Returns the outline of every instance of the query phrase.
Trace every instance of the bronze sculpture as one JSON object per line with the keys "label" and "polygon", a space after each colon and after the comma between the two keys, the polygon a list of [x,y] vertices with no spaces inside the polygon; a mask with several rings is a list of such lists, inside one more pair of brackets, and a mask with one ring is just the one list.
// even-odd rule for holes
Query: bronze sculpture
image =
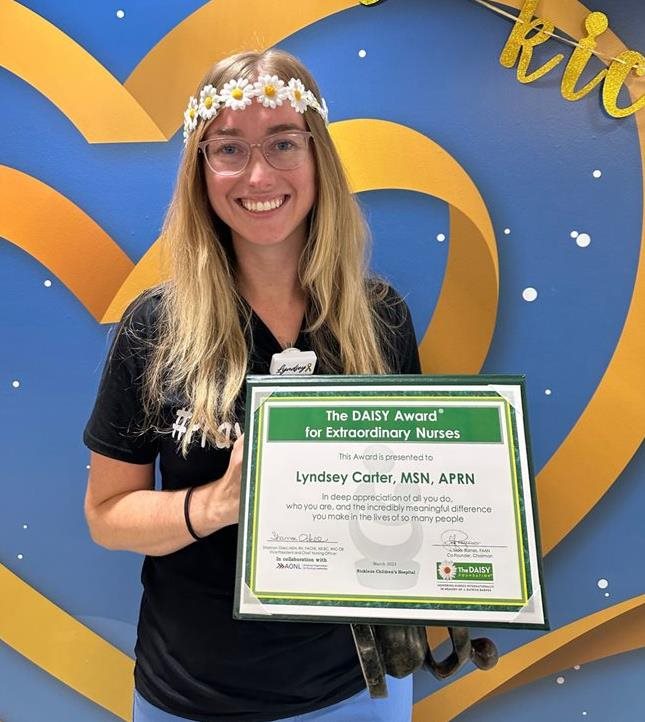
{"label": "bronze sculpture", "polygon": [[436,661],[428,644],[425,628],[421,626],[353,624],[351,626],[363,674],[371,697],[387,697],[387,689],[386,674],[401,678],[423,667],[427,669],[438,679],[444,679],[454,674],[470,659],[479,669],[488,670],[495,666],[498,660],[498,652],[494,643],[488,638],[471,639],[467,627],[448,627],[452,647],[452,651],[444,660]]}

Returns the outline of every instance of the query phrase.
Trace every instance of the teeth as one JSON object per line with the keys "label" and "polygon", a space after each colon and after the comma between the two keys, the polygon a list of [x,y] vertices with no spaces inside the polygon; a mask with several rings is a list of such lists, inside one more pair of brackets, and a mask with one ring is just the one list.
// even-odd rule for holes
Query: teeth
{"label": "teeth", "polygon": [[285,196],[281,196],[270,201],[257,202],[247,199],[241,199],[240,202],[246,210],[253,212],[264,212],[278,208],[284,203]]}

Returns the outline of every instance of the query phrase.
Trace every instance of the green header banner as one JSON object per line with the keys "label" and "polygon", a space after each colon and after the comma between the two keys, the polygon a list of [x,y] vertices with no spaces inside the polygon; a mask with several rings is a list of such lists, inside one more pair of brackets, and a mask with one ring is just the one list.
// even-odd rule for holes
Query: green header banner
{"label": "green header banner", "polygon": [[271,403],[268,412],[268,441],[331,441],[382,440],[406,442],[473,443],[501,443],[502,437],[499,407],[474,405],[461,407],[423,406],[367,405],[290,406]]}

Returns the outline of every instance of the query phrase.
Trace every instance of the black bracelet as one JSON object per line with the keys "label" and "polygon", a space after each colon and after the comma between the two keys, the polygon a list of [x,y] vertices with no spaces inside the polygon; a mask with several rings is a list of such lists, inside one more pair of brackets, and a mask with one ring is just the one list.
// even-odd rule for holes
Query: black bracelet
{"label": "black bracelet", "polygon": [[195,489],[194,485],[188,489],[185,496],[184,505],[184,511],[185,523],[188,531],[193,538],[197,541],[201,540],[202,537],[199,537],[194,530],[190,520],[189,507],[190,509],[190,502],[192,494]]}

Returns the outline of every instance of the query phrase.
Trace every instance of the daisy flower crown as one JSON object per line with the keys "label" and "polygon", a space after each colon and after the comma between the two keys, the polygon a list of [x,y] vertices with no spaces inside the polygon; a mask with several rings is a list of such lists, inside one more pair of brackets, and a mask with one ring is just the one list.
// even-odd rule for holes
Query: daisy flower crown
{"label": "daisy flower crown", "polygon": [[184,128],[183,132],[184,144],[197,126],[199,119],[208,120],[215,118],[221,108],[229,108],[236,110],[243,110],[252,103],[254,98],[265,107],[274,109],[287,101],[298,113],[304,113],[309,107],[318,112],[326,124],[328,123],[328,109],[323,97],[319,103],[313,92],[305,88],[301,80],[292,77],[287,84],[275,75],[260,75],[257,81],[252,83],[246,79],[235,79],[227,81],[220,90],[209,84],[201,89],[198,99],[191,96],[184,114]]}

